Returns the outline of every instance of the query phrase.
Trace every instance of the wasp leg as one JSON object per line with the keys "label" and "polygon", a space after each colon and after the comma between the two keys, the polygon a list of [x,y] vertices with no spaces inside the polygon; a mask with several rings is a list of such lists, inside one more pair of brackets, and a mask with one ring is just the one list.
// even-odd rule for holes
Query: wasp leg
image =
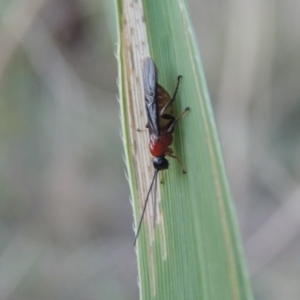
{"label": "wasp leg", "polygon": [[165,153],[165,155],[173,158],[177,160],[181,167],[183,175],[184,174],[186,173],[186,170],[182,162],[178,157],[173,154],[173,150],[169,147]]}
{"label": "wasp leg", "polygon": [[145,127],[147,129],[143,129],[137,128],[137,131],[140,132],[148,131],[149,127],[148,126],[148,122]]}
{"label": "wasp leg", "polygon": [[190,109],[189,107],[186,107],[184,111],[182,111],[180,115],[171,123],[167,131],[169,132],[173,132],[174,128],[174,127],[177,123]]}
{"label": "wasp leg", "polygon": [[137,128],[137,132],[141,132],[150,131],[147,129],[141,129]]}
{"label": "wasp leg", "polygon": [[163,108],[160,113],[160,115],[161,117],[168,108],[175,100],[178,89],[180,82],[180,81],[182,77],[180,74],[177,78],[177,83],[173,97],[171,98]]}

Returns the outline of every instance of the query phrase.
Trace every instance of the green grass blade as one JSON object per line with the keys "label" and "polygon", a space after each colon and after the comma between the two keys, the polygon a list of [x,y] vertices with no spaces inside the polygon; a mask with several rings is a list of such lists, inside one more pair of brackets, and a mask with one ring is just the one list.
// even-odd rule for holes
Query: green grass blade
{"label": "green grass blade", "polygon": [[177,75],[183,75],[183,81],[179,89],[175,109],[178,115],[187,105],[192,109],[179,123],[175,131],[173,147],[174,151],[183,161],[187,170],[187,175],[183,175],[177,162],[170,159],[170,168],[166,172],[159,193],[158,223],[154,229],[151,202],[149,205],[138,242],[137,252],[139,269],[141,299],[182,299],[227,300],[252,299],[236,221],[210,102],[189,15],[184,1],[161,1],[145,0],[141,1],[118,1],[119,43],[119,62],[120,96],[125,150],[136,225],[139,220],[143,204],[153,173],[148,145],[148,133],[138,133],[135,129],[144,127],[146,123],[143,94],[142,73],[142,61],[150,53],[157,65],[159,72],[159,82],[172,94],[175,87]]}

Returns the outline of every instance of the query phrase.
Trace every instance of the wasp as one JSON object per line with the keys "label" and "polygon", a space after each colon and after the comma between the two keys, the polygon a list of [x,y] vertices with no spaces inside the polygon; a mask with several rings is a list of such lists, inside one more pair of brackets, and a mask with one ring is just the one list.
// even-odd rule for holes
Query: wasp
{"label": "wasp", "polygon": [[153,60],[149,57],[144,60],[143,71],[143,77],[145,100],[145,104],[148,120],[146,128],[148,128],[150,141],[149,146],[150,152],[154,158],[153,160],[154,174],[146,198],[142,213],[137,230],[134,242],[135,246],[140,231],[150,194],[154,184],[154,201],[153,205],[154,213],[154,227],[156,222],[156,197],[158,172],[169,168],[169,163],[165,156],[171,157],[177,160],[182,168],[182,172],[186,173],[185,169],[181,161],[173,152],[172,148],[170,147],[173,141],[173,137],[172,136],[175,126],[185,113],[189,111],[189,107],[186,107],[184,111],[176,118],[174,116],[173,105],[182,76],[180,74],[177,79],[177,84],[172,99],[169,94],[157,81],[157,69]]}

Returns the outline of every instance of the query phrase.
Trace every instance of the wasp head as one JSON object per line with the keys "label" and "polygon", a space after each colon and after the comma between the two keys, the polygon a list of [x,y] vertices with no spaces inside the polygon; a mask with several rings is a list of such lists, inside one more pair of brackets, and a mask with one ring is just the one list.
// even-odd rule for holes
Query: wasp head
{"label": "wasp head", "polygon": [[159,171],[163,170],[168,169],[169,165],[168,161],[165,157],[161,156],[163,157],[158,157],[154,158],[153,163],[154,168]]}

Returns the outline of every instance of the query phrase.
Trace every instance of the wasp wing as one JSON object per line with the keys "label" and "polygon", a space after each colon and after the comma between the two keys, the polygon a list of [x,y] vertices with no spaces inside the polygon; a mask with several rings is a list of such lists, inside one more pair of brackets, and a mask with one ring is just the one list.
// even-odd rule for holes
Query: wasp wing
{"label": "wasp wing", "polygon": [[157,101],[157,70],[155,64],[152,59],[149,57],[144,60],[143,77],[144,84],[145,100],[148,122],[147,124],[150,134],[154,133],[155,135],[159,136],[159,121]]}

